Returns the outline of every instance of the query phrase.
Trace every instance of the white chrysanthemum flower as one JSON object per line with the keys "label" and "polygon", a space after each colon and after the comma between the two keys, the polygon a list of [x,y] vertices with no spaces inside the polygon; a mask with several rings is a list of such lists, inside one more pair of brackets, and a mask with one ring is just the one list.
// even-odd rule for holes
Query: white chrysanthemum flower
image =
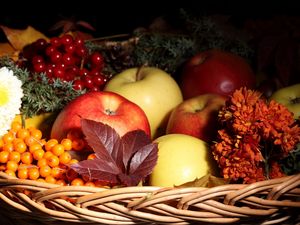
{"label": "white chrysanthemum flower", "polygon": [[21,98],[23,97],[22,82],[15,76],[14,75],[12,70],[10,70],[6,67],[2,67],[1,69],[0,67],[0,137],[7,132],[10,128],[12,122],[16,115],[20,113],[21,103],[22,103]]}

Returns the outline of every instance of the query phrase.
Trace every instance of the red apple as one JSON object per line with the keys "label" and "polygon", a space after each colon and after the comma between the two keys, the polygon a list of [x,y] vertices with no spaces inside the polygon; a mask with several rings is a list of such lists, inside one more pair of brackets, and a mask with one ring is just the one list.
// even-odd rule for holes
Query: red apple
{"label": "red apple", "polygon": [[199,95],[209,93],[214,93],[228,96],[232,94],[234,90],[244,86],[248,88],[255,88],[256,80],[255,75],[251,67],[245,59],[232,53],[214,49],[198,53],[188,60],[184,66],[181,76],[180,85],[184,99],[187,99]]}
{"label": "red apple", "polygon": [[76,130],[81,129],[81,118],[89,119],[107,124],[115,129],[121,137],[122,136],[129,131],[140,129],[146,132],[149,136],[151,135],[149,123],[145,113],[139,106],[118,94],[106,91],[100,91],[96,92],[89,92],[78,97],[66,105],[58,115],[54,122],[51,132],[51,137],[60,140],[65,137],[69,131],[74,129]]}
{"label": "red apple", "polygon": [[177,133],[185,134],[196,137],[204,141],[209,142],[215,139],[217,133],[218,117],[218,111],[225,105],[226,97],[221,95],[215,94],[204,94],[185,100],[176,107],[173,110],[169,118],[166,132],[168,133],[166,134]]}

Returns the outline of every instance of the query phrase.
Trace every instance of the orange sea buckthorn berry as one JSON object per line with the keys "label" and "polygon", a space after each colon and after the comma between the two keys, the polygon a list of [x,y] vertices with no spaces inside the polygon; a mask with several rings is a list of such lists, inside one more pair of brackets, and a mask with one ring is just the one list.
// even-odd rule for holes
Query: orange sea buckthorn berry
{"label": "orange sea buckthorn berry", "polygon": [[72,157],[70,153],[69,152],[65,152],[59,156],[59,160],[61,164],[67,164],[71,161]]}
{"label": "orange sea buckthorn berry", "polygon": [[40,176],[42,177],[46,177],[51,175],[52,170],[50,166],[46,165],[42,166],[41,166],[39,170]]}
{"label": "orange sea buckthorn berry", "polygon": [[17,171],[18,167],[18,163],[14,161],[8,161],[6,164],[6,169],[8,170],[15,171],[13,172]]}
{"label": "orange sea buckthorn berry", "polygon": [[0,154],[0,163],[7,163],[8,161],[9,156],[10,152],[6,151],[1,151]]}
{"label": "orange sea buckthorn berry", "polygon": [[4,172],[8,175],[14,177],[16,177],[16,175],[15,171],[13,171],[8,169]]}
{"label": "orange sea buckthorn berry", "polygon": [[84,181],[80,178],[78,177],[74,179],[71,181],[71,186],[84,186]]}
{"label": "orange sea buckthorn berry", "polygon": [[59,179],[63,178],[63,177],[66,172],[66,170],[59,167],[53,167],[51,171],[51,176],[53,176],[55,178],[59,178]]}
{"label": "orange sea buckthorn berry", "polygon": [[5,144],[13,142],[13,141],[15,138],[15,137],[14,133],[13,133],[9,131],[8,133],[7,131],[7,133],[3,135],[2,139],[4,143]]}
{"label": "orange sea buckthorn berry", "polygon": [[0,149],[4,146],[4,142],[3,139],[0,139]]}
{"label": "orange sea buckthorn berry", "polygon": [[29,146],[29,152],[32,153],[36,151],[37,150],[43,149],[42,148],[42,146],[38,143],[34,143],[36,144],[31,144],[33,145]]}
{"label": "orange sea buckthorn berry", "polygon": [[61,144],[65,147],[63,148],[67,151],[72,149],[72,141],[70,139],[64,138],[66,139],[62,139]]}
{"label": "orange sea buckthorn berry", "polygon": [[2,148],[3,151],[7,151],[10,152],[14,151],[14,147],[12,142],[4,144],[4,146]]}
{"label": "orange sea buckthorn berry", "polygon": [[68,164],[71,165],[79,162],[77,159],[73,158],[72,158]]}
{"label": "orange sea buckthorn berry", "polygon": [[24,142],[23,139],[15,137],[15,138],[12,142],[14,145],[20,142]]}
{"label": "orange sea buckthorn berry", "polygon": [[28,138],[27,136],[24,140],[24,141],[26,144],[26,145],[30,147],[31,145],[39,143],[38,140],[37,141],[34,137],[30,136]]}
{"label": "orange sea buckthorn berry", "polygon": [[37,180],[38,179],[40,175],[39,170],[37,167],[32,167],[28,169],[28,175],[29,179],[33,180]]}
{"label": "orange sea buckthorn berry", "polygon": [[18,130],[16,134],[16,137],[19,138],[23,139],[24,141],[25,138],[30,136],[30,131],[29,133],[28,129],[24,128],[22,128]]}
{"label": "orange sea buckthorn berry", "polygon": [[48,151],[47,150],[44,154],[43,158],[47,159],[53,156],[54,154],[52,152]]}
{"label": "orange sea buckthorn berry", "polygon": [[19,163],[18,170],[21,169],[27,168],[26,169],[30,167],[31,166],[33,165],[29,165],[21,163],[20,165]]}
{"label": "orange sea buckthorn berry", "polygon": [[96,154],[94,153],[92,153],[88,155],[87,159],[95,159],[96,158]]}
{"label": "orange sea buckthorn berry", "polygon": [[0,164],[0,171],[5,171],[6,169],[6,164]]}
{"label": "orange sea buckthorn berry", "polygon": [[44,178],[39,177],[36,181],[43,182],[45,183],[46,182]]}
{"label": "orange sea buckthorn berry", "polygon": [[34,130],[38,129],[32,126],[29,127],[26,127],[27,130],[31,133],[32,130]]}
{"label": "orange sea buckthorn berry", "polygon": [[45,144],[45,150],[47,151],[51,151],[52,147],[58,144],[58,140],[54,139],[52,139],[48,140]]}
{"label": "orange sea buckthorn berry", "polygon": [[85,182],[84,186],[96,187],[95,183],[92,181],[89,181]]}
{"label": "orange sea buckthorn berry", "polygon": [[54,155],[53,155],[48,158],[47,159],[48,165],[53,168],[53,167],[57,167],[59,164],[59,160],[58,156]]}
{"label": "orange sea buckthorn berry", "polygon": [[22,124],[21,123],[17,121],[13,121],[11,124],[11,131],[15,132],[15,133],[22,128]]}
{"label": "orange sea buckthorn berry", "polygon": [[40,146],[44,146],[46,143],[47,142],[46,139],[40,139],[38,142],[42,145]]}
{"label": "orange sea buckthorn berry", "polygon": [[83,139],[76,139],[72,140],[72,149],[78,151],[83,150],[85,146],[85,143]]}
{"label": "orange sea buckthorn berry", "polygon": [[31,153],[29,152],[25,152],[21,154],[21,162],[25,164],[30,165],[33,161],[33,157]]}
{"label": "orange sea buckthorn berry", "polygon": [[53,146],[51,150],[54,155],[59,156],[64,153],[65,150],[63,145],[61,144],[57,144]]}
{"label": "orange sea buckthorn berry", "polygon": [[42,138],[38,140],[37,141],[43,146],[45,146],[46,142],[47,144],[48,138]]}
{"label": "orange sea buckthorn berry", "polygon": [[87,175],[81,175],[82,180],[85,182],[91,181],[91,177]]}
{"label": "orange sea buckthorn berry", "polygon": [[28,173],[29,175],[28,170],[28,168],[18,168],[17,173],[17,177],[21,179],[27,179],[28,177]]}
{"label": "orange sea buckthorn berry", "polygon": [[16,151],[13,151],[9,153],[9,157],[8,160],[11,161],[16,161],[14,162],[19,163],[21,159],[21,154],[20,153]]}
{"label": "orange sea buckthorn berry", "polygon": [[43,149],[42,148],[40,149],[35,150],[32,154],[34,159],[37,160],[42,159],[45,153]]}
{"label": "orange sea buckthorn berry", "polygon": [[38,129],[34,128],[30,130],[30,136],[34,137],[36,140],[40,140],[42,137],[42,131]]}
{"label": "orange sea buckthorn berry", "polygon": [[57,184],[61,186],[66,186],[67,184],[65,180],[61,179],[58,180],[54,183]]}
{"label": "orange sea buckthorn berry", "polygon": [[21,139],[18,138],[14,140],[13,143],[14,150],[20,153],[22,153],[26,151],[27,150],[27,146],[25,142]]}
{"label": "orange sea buckthorn berry", "polygon": [[50,175],[46,177],[45,176],[45,180],[48,184],[49,183],[55,184],[57,180],[52,176]]}
{"label": "orange sea buckthorn berry", "polygon": [[37,161],[37,166],[40,168],[43,166],[49,165],[46,163],[48,163],[46,158],[42,158]]}

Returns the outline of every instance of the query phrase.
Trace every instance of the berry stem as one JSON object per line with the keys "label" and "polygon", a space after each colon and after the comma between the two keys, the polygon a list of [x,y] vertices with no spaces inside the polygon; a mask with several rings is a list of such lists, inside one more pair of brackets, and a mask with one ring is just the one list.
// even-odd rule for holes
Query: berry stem
{"label": "berry stem", "polygon": [[87,40],[88,41],[98,41],[111,39],[120,38],[125,37],[123,38],[131,36],[128,34],[116,34],[118,35],[113,35],[101,37],[99,37]]}

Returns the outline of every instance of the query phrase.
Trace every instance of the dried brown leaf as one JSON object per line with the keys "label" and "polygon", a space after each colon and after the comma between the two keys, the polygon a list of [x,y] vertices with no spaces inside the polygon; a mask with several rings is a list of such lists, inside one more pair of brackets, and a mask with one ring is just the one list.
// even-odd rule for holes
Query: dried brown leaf
{"label": "dried brown leaf", "polygon": [[96,30],[92,25],[85,21],[79,20],[81,21],[77,21],[73,18],[68,18],[70,19],[64,19],[59,21],[52,26],[49,30],[51,31],[62,30],[62,33],[73,32],[79,31],[81,27],[91,31],[96,31]]}
{"label": "dried brown leaf", "polygon": [[208,188],[222,185],[230,183],[229,182],[229,180],[222,178],[214,176],[210,174],[208,174],[200,178],[197,178],[193,181],[187,182],[176,187],[182,188],[191,187],[208,187]]}
{"label": "dried brown leaf", "polygon": [[81,21],[76,22],[77,25],[82,26],[82,27],[92,31],[96,31],[96,29],[89,23],[85,21],[79,20]]}
{"label": "dried brown leaf", "polygon": [[49,39],[42,33],[33,28],[34,27],[29,26],[25,29],[14,29],[4,26],[0,26],[9,42],[11,44],[15,50],[22,50],[24,46],[25,46],[32,43],[41,38],[43,38],[48,41]]}
{"label": "dried brown leaf", "polygon": [[9,43],[0,43],[0,57],[6,56],[10,56],[10,55],[14,54],[15,50]]}

